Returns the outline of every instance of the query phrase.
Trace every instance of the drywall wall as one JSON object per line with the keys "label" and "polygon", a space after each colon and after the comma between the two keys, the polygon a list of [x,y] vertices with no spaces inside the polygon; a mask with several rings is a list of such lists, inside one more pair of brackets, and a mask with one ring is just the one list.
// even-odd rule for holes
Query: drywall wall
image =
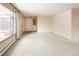
{"label": "drywall wall", "polygon": [[37,32],[51,32],[51,18],[53,17],[49,16],[38,16],[37,19]]}
{"label": "drywall wall", "polygon": [[72,11],[72,39],[76,39],[75,40],[79,39],[79,8],[73,8]]}
{"label": "drywall wall", "polygon": [[63,12],[52,17],[52,28],[51,26],[52,30],[51,31],[55,33],[65,37],[69,39],[71,39],[71,10],[70,10]]}
{"label": "drywall wall", "polygon": [[25,24],[26,22],[25,27],[25,31],[32,31],[32,25],[33,27],[32,22],[33,24],[32,19],[33,18],[26,18]]}
{"label": "drywall wall", "polygon": [[17,12],[16,14],[17,26],[17,38],[19,38],[23,32],[24,30],[24,26],[25,28],[24,23],[24,16]]}
{"label": "drywall wall", "polygon": [[33,19],[34,19],[38,20],[36,18],[32,17],[26,17],[25,20],[25,31],[37,31],[37,24],[35,25],[33,25]]}

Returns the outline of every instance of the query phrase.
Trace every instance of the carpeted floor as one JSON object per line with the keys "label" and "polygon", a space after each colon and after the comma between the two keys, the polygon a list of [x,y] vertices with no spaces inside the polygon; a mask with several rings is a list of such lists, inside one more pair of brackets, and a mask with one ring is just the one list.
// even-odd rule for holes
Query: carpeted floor
{"label": "carpeted floor", "polygon": [[39,33],[35,32],[33,33],[24,33],[21,38],[14,43],[3,55],[4,56],[73,56],[71,55],[75,56],[79,56],[79,43],[77,42],[75,42],[71,40],[69,40],[65,38],[60,36],[53,33],[47,33],[49,32],[44,33],[40,33],[39,31]]}

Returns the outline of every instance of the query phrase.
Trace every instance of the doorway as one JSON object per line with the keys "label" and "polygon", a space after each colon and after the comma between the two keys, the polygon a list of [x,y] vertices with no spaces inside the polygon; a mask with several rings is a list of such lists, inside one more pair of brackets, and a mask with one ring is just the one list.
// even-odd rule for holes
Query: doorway
{"label": "doorway", "polygon": [[30,17],[26,19],[26,31],[31,32],[36,32],[37,30],[37,17]]}

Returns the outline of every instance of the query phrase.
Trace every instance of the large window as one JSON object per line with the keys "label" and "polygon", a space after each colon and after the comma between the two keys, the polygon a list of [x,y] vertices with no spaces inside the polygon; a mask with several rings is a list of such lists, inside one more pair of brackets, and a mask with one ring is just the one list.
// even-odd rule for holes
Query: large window
{"label": "large window", "polygon": [[0,40],[1,40],[10,36],[14,34],[14,16],[13,12],[4,6],[0,4]]}

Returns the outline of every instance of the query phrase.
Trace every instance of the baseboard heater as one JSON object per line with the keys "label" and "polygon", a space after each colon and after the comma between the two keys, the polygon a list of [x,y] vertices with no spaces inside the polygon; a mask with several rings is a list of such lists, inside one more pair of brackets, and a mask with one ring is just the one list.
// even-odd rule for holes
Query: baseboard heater
{"label": "baseboard heater", "polygon": [[6,51],[16,40],[14,37],[12,40],[11,38],[11,40],[0,52],[0,56],[4,54]]}

